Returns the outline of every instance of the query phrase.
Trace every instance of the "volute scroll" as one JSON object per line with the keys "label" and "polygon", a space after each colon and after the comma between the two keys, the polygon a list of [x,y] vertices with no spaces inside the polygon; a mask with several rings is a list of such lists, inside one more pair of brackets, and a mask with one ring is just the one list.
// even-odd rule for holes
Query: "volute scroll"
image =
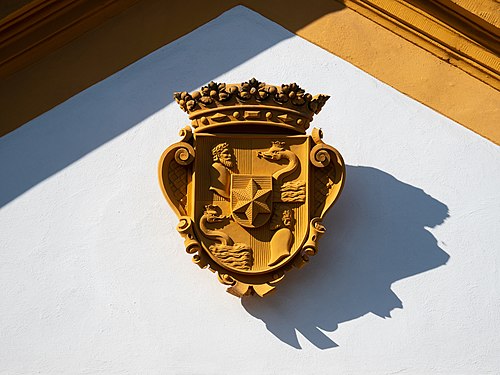
{"label": "volute scroll", "polygon": [[178,217],[184,216],[188,216],[188,187],[191,181],[192,171],[191,165],[195,157],[195,151],[193,145],[189,142],[192,142],[192,132],[190,127],[188,126],[180,130],[179,134],[182,138],[181,141],[173,144],[166,149],[162,155],[159,162],[159,180],[161,189],[168,202]]}
{"label": "volute scroll", "polygon": [[344,161],[340,153],[333,147],[323,142],[322,138],[323,136],[321,129],[314,128],[312,132],[311,137],[315,144],[311,149],[309,157],[311,163],[315,168],[312,170],[315,195],[315,203],[314,216],[323,217],[326,213],[333,205],[337,198],[339,197],[345,183],[345,166]]}

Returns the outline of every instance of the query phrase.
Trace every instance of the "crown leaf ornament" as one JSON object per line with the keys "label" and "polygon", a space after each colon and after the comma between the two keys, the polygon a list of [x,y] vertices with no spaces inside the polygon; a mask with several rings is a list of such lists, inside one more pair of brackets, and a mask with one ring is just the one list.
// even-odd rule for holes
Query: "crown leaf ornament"
{"label": "crown leaf ornament", "polygon": [[203,131],[218,126],[261,125],[272,125],[302,134],[307,130],[314,114],[318,114],[325,103],[330,97],[326,95],[318,95],[314,96],[306,92],[295,83],[285,84],[279,86],[269,85],[254,78],[240,84],[230,84],[211,82],[194,93],[180,92],[174,93],[174,98],[182,109],[188,113],[195,131]]}
{"label": "crown leaf ornament", "polygon": [[177,230],[183,238],[186,252],[192,255],[193,262],[216,273],[220,282],[228,286],[228,292],[239,297],[255,294],[263,297],[273,291],[291,269],[303,267],[318,250],[318,240],[327,230],[322,223],[325,214],[338,198],[344,185],[345,167],[342,157],[336,149],[323,142],[321,130],[314,128],[310,135],[306,134],[314,115],[319,113],[329,96],[308,94],[295,83],[274,86],[253,79],[239,84],[231,84],[211,82],[194,92],[177,92],[173,96],[181,108],[188,113],[191,124],[180,130],[181,140],[164,150],[159,163],[159,181],[163,193],[179,220]]}

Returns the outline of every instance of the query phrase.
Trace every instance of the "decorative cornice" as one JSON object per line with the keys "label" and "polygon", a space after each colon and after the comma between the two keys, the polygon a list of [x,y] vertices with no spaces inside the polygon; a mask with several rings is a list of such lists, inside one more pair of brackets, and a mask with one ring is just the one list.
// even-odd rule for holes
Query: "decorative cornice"
{"label": "decorative cornice", "polygon": [[494,33],[498,33],[498,29],[500,26],[500,6],[497,0],[436,0],[433,2],[437,2],[462,15],[467,19]]}
{"label": "decorative cornice", "polygon": [[45,56],[89,30],[97,26],[109,18],[140,0],[36,0],[31,2],[4,18],[0,20],[0,78],[18,70]]}
{"label": "decorative cornice", "polygon": [[[468,17],[466,11],[457,12],[457,8],[461,9],[457,4],[449,0],[439,0],[431,2],[426,0],[341,0],[346,6],[426,50],[445,61],[461,69],[495,88],[500,90],[500,59],[498,55],[500,48],[500,35],[499,30],[495,25],[488,23],[484,19],[476,17]],[[485,28],[485,22],[490,26]]]}

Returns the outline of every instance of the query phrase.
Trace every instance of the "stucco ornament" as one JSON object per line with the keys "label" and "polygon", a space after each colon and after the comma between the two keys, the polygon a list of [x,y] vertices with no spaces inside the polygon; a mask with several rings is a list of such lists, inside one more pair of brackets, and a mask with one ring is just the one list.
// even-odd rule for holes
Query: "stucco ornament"
{"label": "stucco ornament", "polygon": [[344,183],[345,169],[342,157],[337,150],[323,142],[321,130],[313,129],[310,135],[305,134],[314,115],[318,113],[329,97],[324,95],[313,96],[294,84],[274,86],[253,79],[240,84],[211,83],[192,93],[182,92],[173,94],[175,99],[183,110],[188,113],[191,123],[180,131],[181,141],[166,148],[159,162],[159,177],[161,189],[170,205],[179,218],[177,229],[184,239],[186,251],[193,256],[194,263],[217,274],[220,282],[229,286],[228,292],[239,297],[255,294],[263,297],[272,291],[290,269],[303,266],[318,251],[318,240],[325,231],[322,221],[325,214],[339,196]]}

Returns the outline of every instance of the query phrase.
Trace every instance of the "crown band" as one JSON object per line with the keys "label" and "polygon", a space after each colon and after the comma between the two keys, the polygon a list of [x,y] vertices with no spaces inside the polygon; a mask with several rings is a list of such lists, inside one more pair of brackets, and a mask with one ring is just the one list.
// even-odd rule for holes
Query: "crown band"
{"label": "crown band", "polygon": [[[189,115],[189,119],[192,120],[202,116],[206,116],[211,114],[215,112],[225,111],[229,111],[262,110],[276,110],[276,106],[264,105],[236,105],[234,106],[220,107],[198,111]],[[287,108],[280,108],[280,111],[302,117],[312,122],[312,115],[295,110]]]}
{"label": "crown band", "polygon": [[[212,124],[203,126],[201,129],[195,129],[194,133],[198,133],[204,131],[209,131],[209,129],[212,133],[214,128],[219,128],[225,131],[229,127],[238,126],[270,126],[274,128],[279,128],[286,129],[292,131],[296,133],[304,134],[305,131],[298,132],[297,126],[288,125],[283,123],[282,124],[278,123],[272,123],[265,121],[232,121],[220,124]],[[251,128],[249,132],[252,132]],[[241,131],[241,127],[239,128]]]}

